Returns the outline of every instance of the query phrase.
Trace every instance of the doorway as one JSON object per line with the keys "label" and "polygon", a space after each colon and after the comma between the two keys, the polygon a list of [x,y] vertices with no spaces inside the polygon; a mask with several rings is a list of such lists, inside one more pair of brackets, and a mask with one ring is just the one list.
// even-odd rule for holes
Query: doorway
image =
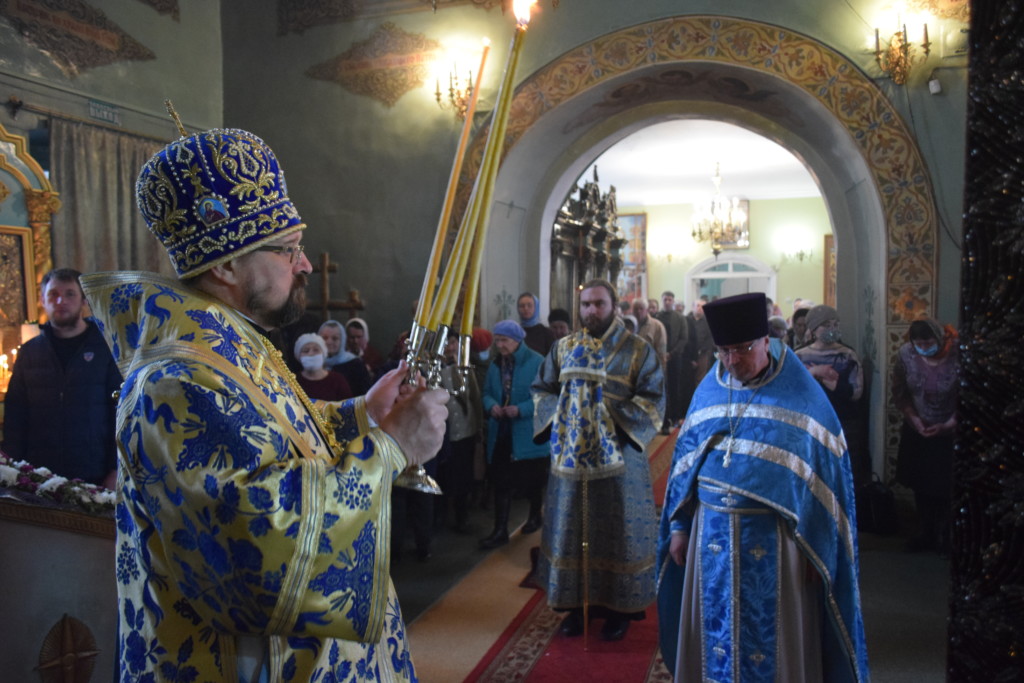
{"label": "doorway", "polygon": [[724,297],[753,292],[763,292],[769,299],[776,300],[776,273],[770,266],[750,257],[740,256],[727,256],[723,254],[717,259],[709,259],[695,266],[686,274],[686,287],[688,307],[692,311],[692,303],[706,295],[709,301]]}
{"label": "doorway", "polygon": [[[909,323],[922,315],[933,315],[937,257],[937,210],[929,174],[912,133],[878,87],[844,56],[814,38],[750,20],[713,16],[687,16],[666,18],[599,37],[560,56],[528,77],[517,89],[507,135],[509,144],[494,191],[494,202],[520,211],[496,211],[490,226],[479,300],[493,301],[506,291],[536,290],[546,311],[551,268],[550,230],[567,194],[589,165],[610,145],[653,123],[680,118],[716,119],[744,127],[785,146],[804,162],[817,181],[829,211],[837,252],[845,255],[837,267],[837,306],[840,316],[861,337],[851,342],[873,357],[876,376],[869,399],[873,414],[885,417],[872,423],[871,438],[876,470],[887,475],[892,470],[901,417],[886,401],[889,370]],[[738,36],[763,42],[779,53],[803,54],[820,62],[820,70],[788,70],[783,62],[731,50]],[[462,185],[467,192],[478,170],[486,129],[480,131],[463,167]],[[705,42],[650,41],[650,34],[706,35],[720,49],[708,52]],[[644,57],[622,62],[605,57],[610,42]],[[572,67],[600,57],[599,68],[580,71]],[[510,273],[508,254],[522,254],[520,267]],[[480,321],[486,326],[496,321],[490,308],[483,308]],[[893,183],[890,170],[899,167],[908,182]],[[854,101],[841,94],[858,92]]]}

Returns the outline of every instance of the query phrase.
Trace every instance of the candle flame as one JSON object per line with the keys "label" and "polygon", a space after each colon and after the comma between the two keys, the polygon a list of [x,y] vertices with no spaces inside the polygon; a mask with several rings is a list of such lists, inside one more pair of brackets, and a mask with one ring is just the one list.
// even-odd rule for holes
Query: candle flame
{"label": "candle flame", "polygon": [[482,40],[482,45],[485,47],[489,47],[491,42],[489,38],[487,37],[483,37]]}
{"label": "candle flame", "polygon": [[536,0],[513,0],[513,11],[516,17],[518,26],[524,28],[529,24],[530,18],[530,13],[533,7],[536,3]]}

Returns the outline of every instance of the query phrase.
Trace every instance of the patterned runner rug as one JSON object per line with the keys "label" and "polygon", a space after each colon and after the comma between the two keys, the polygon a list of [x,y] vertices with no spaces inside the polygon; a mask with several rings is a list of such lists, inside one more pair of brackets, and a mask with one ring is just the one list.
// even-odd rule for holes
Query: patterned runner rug
{"label": "patterned runner rug", "polygon": [[[647,611],[647,619],[633,623],[625,638],[618,642],[600,641],[599,634],[603,621],[599,619],[591,620],[588,637],[565,638],[557,632],[565,613],[554,612],[547,605],[542,591],[537,591],[468,676],[464,682],[500,683],[504,682],[551,683],[562,681],[615,681],[619,683],[666,683],[672,680],[662,660],[657,642],[657,615],[653,605]],[[675,438],[675,433],[656,446],[650,457],[652,479],[657,503],[662,501]],[[528,575],[521,585],[528,585],[532,578]]]}
{"label": "patterned runner rug", "polygon": [[604,642],[598,636],[602,622],[598,619],[592,620],[587,641],[582,637],[566,638],[557,633],[564,615],[548,608],[542,592],[537,591],[535,595],[479,664],[465,679],[466,683],[476,682],[497,683],[501,682],[552,683],[560,681],[614,681],[618,683],[669,683],[672,679],[663,662],[657,644],[657,620],[654,608],[649,609],[647,619],[633,623],[625,638],[618,642]]}

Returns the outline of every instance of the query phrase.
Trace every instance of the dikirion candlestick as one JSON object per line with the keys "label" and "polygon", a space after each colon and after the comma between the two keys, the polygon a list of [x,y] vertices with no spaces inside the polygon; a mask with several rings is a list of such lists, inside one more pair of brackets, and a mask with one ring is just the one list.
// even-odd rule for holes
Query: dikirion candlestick
{"label": "dikirion candlestick", "polygon": [[[467,113],[441,216],[436,231],[430,259],[406,347],[406,360],[409,367],[409,383],[418,384],[420,375],[426,375],[428,386],[439,387],[444,349],[454,319],[460,288],[469,270],[469,278],[463,304],[459,356],[461,366],[464,358],[467,366],[462,373],[468,372],[468,347],[478,292],[484,242],[490,215],[494,187],[501,158],[511,105],[515,75],[532,9],[537,0],[514,0],[514,10],[517,21],[488,134],[479,171],[466,210],[463,214],[438,290],[434,291],[451,218],[456,186],[472,120],[472,113]],[[442,492],[421,467],[409,467],[396,480],[396,485],[432,493]],[[488,50],[485,46],[470,107],[475,108]]]}
{"label": "dikirion candlestick", "polygon": [[454,317],[461,285],[470,269],[466,295],[463,308],[463,323],[460,329],[463,335],[468,335],[472,328],[472,312],[475,307],[482,254],[491,210],[494,187],[501,158],[513,94],[515,74],[535,0],[517,0],[514,6],[517,22],[491,125],[485,145],[479,172],[458,232],[449,262],[428,320],[428,326],[433,329],[442,324],[450,325]]}
{"label": "dikirion candlestick", "polygon": [[440,266],[444,244],[452,214],[458,179],[461,171],[474,115],[482,82],[483,75],[490,49],[490,41],[484,37],[480,64],[465,118],[461,131],[457,149],[450,174],[442,211],[437,227],[427,272],[422,287],[415,314],[415,323],[420,326],[426,325],[430,307],[434,294],[434,288]]}

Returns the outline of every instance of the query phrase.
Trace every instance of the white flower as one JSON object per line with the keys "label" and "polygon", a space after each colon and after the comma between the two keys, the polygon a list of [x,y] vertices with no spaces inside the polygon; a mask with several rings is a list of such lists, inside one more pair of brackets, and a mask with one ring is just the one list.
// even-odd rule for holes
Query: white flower
{"label": "white flower", "polygon": [[19,473],[19,471],[15,468],[0,464],[0,484],[7,486],[12,486],[16,483]]}
{"label": "white flower", "polygon": [[[116,493],[95,485],[78,481],[71,481],[65,477],[53,474],[49,469],[42,467],[33,469],[31,465],[23,461],[13,462],[0,452],[0,486],[8,486],[15,489],[22,488],[35,494],[61,494],[61,498],[68,503],[76,500],[87,509],[92,509],[98,506],[112,506],[116,504]],[[34,483],[29,487],[19,487],[18,478],[27,475],[33,483],[42,480],[37,487]]]}
{"label": "white flower", "polygon": [[98,493],[96,497],[96,502],[105,505],[116,505],[116,492],[109,490],[103,490]]}
{"label": "white flower", "polygon": [[43,483],[37,488],[36,493],[42,493],[51,492],[55,491],[68,482],[67,478],[56,476],[49,479]]}

